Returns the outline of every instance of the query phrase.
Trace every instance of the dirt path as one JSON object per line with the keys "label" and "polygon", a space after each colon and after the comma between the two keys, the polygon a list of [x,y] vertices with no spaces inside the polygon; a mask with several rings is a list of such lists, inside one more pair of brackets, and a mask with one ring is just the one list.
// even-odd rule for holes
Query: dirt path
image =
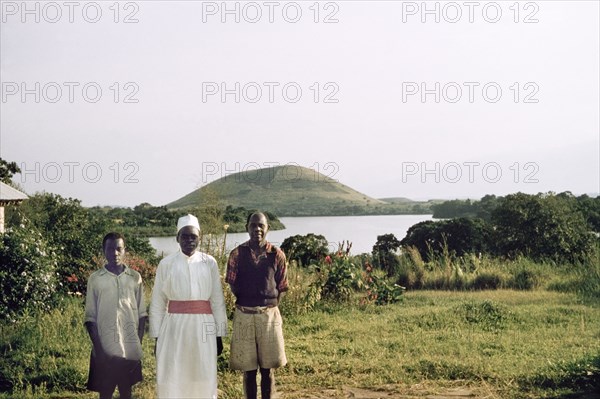
{"label": "dirt path", "polygon": [[[392,384],[371,389],[366,389],[344,386],[338,389],[310,389],[292,392],[282,392],[281,396],[276,396],[276,399],[502,399],[500,395],[491,388],[485,385],[477,386],[468,386],[442,387],[424,383],[410,386],[404,385],[394,385]],[[574,399],[600,399],[600,393],[583,393],[579,396],[576,395],[568,397]]]}
{"label": "dirt path", "polygon": [[388,399],[463,399],[467,398],[472,399],[485,399],[497,398],[497,396],[480,388],[459,387],[433,390],[420,384],[410,387],[394,386],[392,385],[379,388],[376,390],[371,390],[345,386],[340,389],[326,389],[318,391],[309,391],[287,392],[281,395],[281,399]]}

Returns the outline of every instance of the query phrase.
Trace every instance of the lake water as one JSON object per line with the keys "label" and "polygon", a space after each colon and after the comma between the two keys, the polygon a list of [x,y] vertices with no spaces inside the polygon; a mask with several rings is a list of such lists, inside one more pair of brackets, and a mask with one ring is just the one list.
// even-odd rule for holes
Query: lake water
{"label": "lake water", "polygon": [[[279,218],[287,229],[269,231],[267,238],[270,242],[278,246],[288,237],[299,234],[304,235],[311,233],[323,235],[329,242],[330,251],[336,251],[338,243],[347,240],[352,242],[351,254],[370,253],[378,235],[392,233],[400,240],[405,236],[408,229],[413,225],[419,222],[432,219],[432,215],[382,215],[378,216],[343,216],[321,217],[285,217]],[[178,245],[174,237],[152,237],[149,241],[159,254],[167,255],[178,250]],[[227,252],[248,239],[248,233],[231,233],[227,235],[226,246]]]}

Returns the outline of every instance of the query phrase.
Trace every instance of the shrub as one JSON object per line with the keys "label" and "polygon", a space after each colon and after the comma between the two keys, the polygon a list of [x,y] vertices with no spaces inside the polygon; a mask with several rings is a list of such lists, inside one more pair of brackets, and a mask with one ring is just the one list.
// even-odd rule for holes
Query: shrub
{"label": "shrub", "polygon": [[129,253],[128,252],[125,263],[132,269],[140,273],[142,280],[145,284],[151,284],[154,280],[156,272],[156,266],[150,263],[143,258],[135,254]]}
{"label": "shrub", "polygon": [[373,268],[369,262],[364,264],[365,273],[364,271],[364,278],[365,282],[364,289],[366,289],[366,302],[372,302],[378,305],[384,305],[400,301],[405,288],[397,284],[388,282],[386,278],[378,276],[376,273],[373,273]]}
{"label": "shrub", "polygon": [[59,281],[58,290],[65,293],[84,292],[86,280],[80,277],[85,275],[90,267],[89,263],[93,256],[100,252],[103,235],[110,230],[108,221],[92,214],[89,210],[80,205],[80,201],[72,198],[64,198],[59,195],[47,193],[41,193],[32,196],[21,204],[18,209],[13,209],[10,216],[11,226],[17,226],[26,223],[33,226],[44,235],[44,239],[55,249],[58,257],[58,267]]}
{"label": "shrub", "polygon": [[471,284],[471,288],[477,290],[499,289],[502,285],[502,278],[497,272],[488,271],[477,274]]}
{"label": "shrub", "polygon": [[419,251],[422,258],[428,261],[432,261],[436,256],[448,254],[455,256],[461,256],[467,253],[478,253],[488,251],[492,229],[489,224],[480,219],[457,218],[453,219],[437,221],[426,221],[418,223],[410,227],[406,235],[401,241],[402,246],[413,247]]}
{"label": "shrub", "polygon": [[537,287],[539,284],[539,277],[536,272],[533,271],[524,267],[520,267],[514,274],[510,285],[513,288],[521,290],[530,290]]}
{"label": "shrub", "polygon": [[342,254],[338,254],[332,257],[328,256],[323,263],[322,267],[313,269],[319,274],[318,278],[321,282],[322,289],[321,293],[323,297],[339,300],[348,300],[354,291],[363,287],[362,274],[361,267],[350,257]]}
{"label": "shrub", "polygon": [[575,198],[566,194],[553,195],[553,193],[532,195],[518,193],[504,197],[492,213],[492,220],[495,226],[495,243],[499,254],[509,256],[525,255],[535,260],[550,260],[573,262],[585,257],[593,251],[593,239],[583,213],[578,209]]}
{"label": "shrub", "polygon": [[312,263],[318,262],[329,254],[329,250],[328,243],[325,237],[321,235],[317,235],[310,233],[304,236],[300,235],[295,235],[287,238],[281,243],[281,248],[285,253],[289,261],[295,260],[303,266],[307,266]]}
{"label": "shrub", "polygon": [[377,236],[377,240],[372,250],[373,261],[376,266],[387,272],[388,276],[393,275],[400,263],[395,253],[400,247],[400,241],[396,238],[394,234],[385,234],[383,235]]}
{"label": "shrub", "polygon": [[[82,262],[75,272],[71,273],[71,275],[66,277],[63,283],[67,288],[67,294],[78,296],[85,294],[87,287],[87,281],[90,275],[95,271],[102,268],[107,263],[103,255],[98,254],[94,256],[87,262]],[[130,251],[126,241],[126,255],[125,264],[135,271],[139,272],[145,284],[150,285],[154,281],[157,265]]]}
{"label": "shrub", "polygon": [[41,233],[29,224],[18,228],[12,228],[0,237],[0,291],[2,295],[0,299],[0,319],[13,319],[25,311],[49,310],[58,303],[58,298],[55,294],[57,287],[57,256],[47,243]]}
{"label": "shrub", "polygon": [[160,257],[156,255],[156,250],[152,246],[147,238],[132,234],[126,234],[125,237],[126,252],[130,255],[134,255],[136,258],[140,258],[144,260],[148,265],[152,265],[156,266],[160,262]]}

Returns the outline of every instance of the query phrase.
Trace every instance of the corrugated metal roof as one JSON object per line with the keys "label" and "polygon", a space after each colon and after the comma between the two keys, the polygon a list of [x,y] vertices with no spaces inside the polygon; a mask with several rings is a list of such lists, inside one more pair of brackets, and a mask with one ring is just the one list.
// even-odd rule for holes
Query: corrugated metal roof
{"label": "corrugated metal roof", "polygon": [[0,181],[0,201],[19,201],[29,198],[26,194]]}

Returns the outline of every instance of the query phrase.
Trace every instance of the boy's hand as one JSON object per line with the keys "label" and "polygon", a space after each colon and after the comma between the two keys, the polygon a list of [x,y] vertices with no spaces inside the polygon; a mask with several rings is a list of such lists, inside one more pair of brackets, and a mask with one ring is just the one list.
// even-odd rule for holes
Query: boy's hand
{"label": "boy's hand", "polygon": [[98,347],[99,348],[94,348],[94,352],[96,360],[99,363],[104,363],[108,361],[108,357],[106,353],[100,348]]}
{"label": "boy's hand", "polygon": [[223,348],[222,337],[218,336],[216,337],[217,347],[217,356],[219,356],[222,354],[223,350]]}

